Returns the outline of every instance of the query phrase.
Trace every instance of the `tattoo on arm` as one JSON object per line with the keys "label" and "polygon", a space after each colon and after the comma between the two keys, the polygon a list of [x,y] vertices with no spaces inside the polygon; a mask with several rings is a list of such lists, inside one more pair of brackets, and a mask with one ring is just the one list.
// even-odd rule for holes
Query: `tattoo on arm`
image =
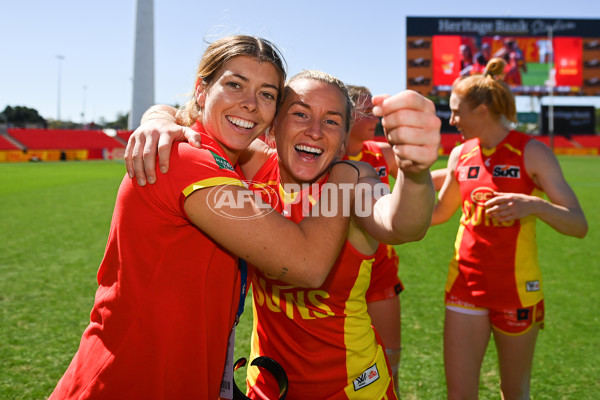
{"label": "tattoo on arm", "polygon": [[280,274],[277,279],[279,280],[283,280],[287,274],[288,270],[288,268],[284,266],[281,271]]}

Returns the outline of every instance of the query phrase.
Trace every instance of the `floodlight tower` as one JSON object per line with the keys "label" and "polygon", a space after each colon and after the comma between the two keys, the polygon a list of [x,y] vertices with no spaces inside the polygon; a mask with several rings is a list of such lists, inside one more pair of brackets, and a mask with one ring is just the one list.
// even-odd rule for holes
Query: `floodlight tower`
{"label": "floodlight tower", "polygon": [[154,98],[154,19],[153,4],[154,0],[136,0],[136,17],[135,40],[133,81],[132,96],[132,105],[128,123],[130,129],[134,129],[138,127],[142,116],[146,109],[155,103]]}
{"label": "floodlight tower", "polygon": [[66,59],[63,55],[56,55],[56,57],[58,61],[58,74],[57,95],[57,116],[56,120],[59,121],[61,120],[61,68],[62,60]]}

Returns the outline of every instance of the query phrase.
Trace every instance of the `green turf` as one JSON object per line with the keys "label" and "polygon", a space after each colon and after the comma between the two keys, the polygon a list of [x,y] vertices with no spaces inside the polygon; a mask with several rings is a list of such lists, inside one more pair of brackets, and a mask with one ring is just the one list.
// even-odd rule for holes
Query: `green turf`
{"label": "green turf", "polygon": [[[0,164],[0,375],[0,399],[43,399],[48,396],[75,353],[82,332],[87,324],[96,286],[96,273],[105,247],[116,191],[124,173],[124,164],[111,162],[47,163]],[[541,333],[536,352],[532,385],[532,399],[593,399],[600,391],[600,349],[597,333],[600,329],[599,303],[600,265],[600,208],[597,197],[600,192],[600,157],[559,157],[561,164],[586,213],[590,226],[589,236],[582,240],[562,236],[539,221],[538,226],[540,252],[546,296],[546,329]],[[445,399],[442,353],[443,288],[457,225],[456,215],[452,222],[432,228],[423,241],[398,247],[401,260],[400,273],[406,289],[402,296],[403,322],[403,352],[400,372],[402,399]],[[498,398],[498,378],[494,349],[491,345],[482,372],[481,399]],[[250,298],[239,329],[235,356],[248,356],[251,325],[251,307]],[[237,371],[236,378],[238,385],[243,386],[243,371]]]}
{"label": "green turf", "polygon": [[545,86],[545,82],[549,79],[549,65],[545,63],[527,63],[527,72],[522,72],[522,82],[524,86]]}

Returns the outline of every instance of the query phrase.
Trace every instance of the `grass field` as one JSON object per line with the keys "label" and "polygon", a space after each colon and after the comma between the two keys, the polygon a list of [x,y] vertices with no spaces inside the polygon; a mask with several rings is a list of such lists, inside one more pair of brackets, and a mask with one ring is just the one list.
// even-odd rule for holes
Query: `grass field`
{"label": "grass field", "polygon": [[[96,287],[96,274],[105,246],[116,193],[124,172],[124,165],[116,162],[60,162],[54,163],[0,164],[0,399],[43,399],[48,396],[66,368],[77,348],[81,334],[88,321]],[[589,235],[583,240],[562,236],[542,223],[538,223],[538,237],[546,298],[546,327],[538,339],[531,396],[534,400],[595,399],[600,391],[600,341],[597,337],[600,327],[600,208],[598,201],[600,190],[600,157],[559,157],[566,177],[576,192],[585,211],[590,225]],[[401,259],[400,274],[406,288],[402,295],[403,321],[403,352],[400,372],[402,399],[445,399],[442,352],[443,288],[458,221],[457,214],[452,222],[431,228],[423,241],[398,247]],[[481,399],[499,399],[495,350],[491,345],[482,372]],[[238,331],[236,356],[246,356],[248,352],[251,312],[248,305]],[[238,371],[235,376],[239,386],[243,385],[243,371]]]}
{"label": "grass field", "polygon": [[527,72],[525,73],[522,72],[522,80],[524,86],[545,86],[545,82],[549,79],[549,65],[545,63],[533,63],[529,62],[531,63],[527,63]]}

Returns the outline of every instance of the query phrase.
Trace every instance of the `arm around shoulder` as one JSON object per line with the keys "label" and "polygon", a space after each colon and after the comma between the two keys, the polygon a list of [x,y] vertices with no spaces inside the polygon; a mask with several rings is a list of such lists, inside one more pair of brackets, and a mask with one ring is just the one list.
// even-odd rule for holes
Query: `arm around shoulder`
{"label": "arm around shoulder", "polygon": [[[185,211],[192,222],[217,242],[233,253],[249,262],[264,272],[294,285],[309,287],[318,287],[323,283],[338,256],[348,231],[349,215],[343,215],[344,193],[349,191],[340,188],[335,198],[338,204],[332,204],[339,212],[332,216],[305,217],[298,225],[256,201],[253,192],[239,186],[224,186],[219,191],[207,189],[198,190],[187,198],[184,205]],[[345,183],[355,185],[357,177],[356,171],[348,167],[335,167],[329,180],[339,187]],[[244,199],[233,206],[218,201],[217,194],[228,190],[230,199]]]}

